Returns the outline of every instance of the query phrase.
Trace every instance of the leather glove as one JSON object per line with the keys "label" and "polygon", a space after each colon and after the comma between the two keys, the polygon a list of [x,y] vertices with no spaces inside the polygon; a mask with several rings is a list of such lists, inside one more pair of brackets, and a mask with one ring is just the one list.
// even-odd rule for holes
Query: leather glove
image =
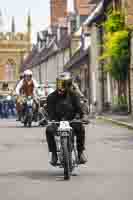
{"label": "leather glove", "polygon": [[80,118],[80,114],[76,114],[74,118],[77,120],[81,119]]}

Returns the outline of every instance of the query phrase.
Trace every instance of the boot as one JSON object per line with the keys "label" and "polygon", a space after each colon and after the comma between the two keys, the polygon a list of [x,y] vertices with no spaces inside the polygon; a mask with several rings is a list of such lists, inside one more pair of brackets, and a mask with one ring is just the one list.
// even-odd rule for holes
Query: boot
{"label": "boot", "polygon": [[57,157],[57,153],[56,152],[52,152],[51,160],[50,163],[51,165],[56,166],[58,158]]}
{"label": "boot", "polygon": [[83,151],[79,153],[79,164],[85,164],[87,162],[87,158],[84,152]]}

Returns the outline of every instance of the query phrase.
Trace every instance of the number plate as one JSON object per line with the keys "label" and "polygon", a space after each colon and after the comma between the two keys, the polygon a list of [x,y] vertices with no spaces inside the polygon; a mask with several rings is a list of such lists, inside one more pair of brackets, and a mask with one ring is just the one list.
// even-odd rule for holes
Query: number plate
{"label": "number plate", "polygon": [[60,135],[64,137],[70,136],[69,135],[69,133],[67,132],[60,132]]}

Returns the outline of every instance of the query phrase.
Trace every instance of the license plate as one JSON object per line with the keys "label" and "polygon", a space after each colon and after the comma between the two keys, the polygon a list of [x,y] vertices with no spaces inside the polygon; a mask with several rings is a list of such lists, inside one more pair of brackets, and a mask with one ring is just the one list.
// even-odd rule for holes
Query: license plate
{"label": "license plate", "polygon": [[60,132],[61,136],[65,137],[69,136],[69,133],[67,132],[61,132],[61,134]]}

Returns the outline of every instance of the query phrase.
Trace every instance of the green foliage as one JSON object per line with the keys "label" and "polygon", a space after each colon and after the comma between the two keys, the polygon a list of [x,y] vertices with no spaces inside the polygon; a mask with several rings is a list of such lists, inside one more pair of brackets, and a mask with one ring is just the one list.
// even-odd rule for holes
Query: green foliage
{"label": "green foliage", "polygon": [[104,28],[105,26],[105,33],[106,33],[105,37],[104,52],[101,58],[102,59],[106,60],[108,64],[105,66],[105,70],[109,72],[115,80],[127,80],[128,71],[129,57],[130,59],[129,50],[129,33],[124,27],[124,19],[119,12],[114,12],[110,15],[109,15],[108,19],[105,23]]}
{"label": "green foliage", "polygon": [[122,105],[126,105],[127,108],[126,99],[127,99],[126,94],[127,96],[126,89],[126,83],[128,76],[128,68],[130,56],[129,45],[129,32],[124,23],[124,16],[119,12],[113,11],[108,17],[107,21],[105,22],[104,27],[105,33],[104,52],[100,59],[106,60],[105,64],[106,62],[105,68],[104,66],[105,71],[109,72],[113,78],[113,79],[117,81],[118,90],[118,94],[117,105],[121,106]]}
{"label": "green foliage", "polygon": [[119,105],[117,104],[122,105],[128,106],[127,105],[127,98],[123,96],[117,97],[119,96],[114,96],[113,101],[114,105]]}
{"label": "green foliage", "polygon": [[129,55],[129,35],[128,31],[124,30],[122,31],[118,31],[111,35],[112,34],[107,34],[105,45],[105,50],[106,50],[102,57],[103,59],[107,59],[110,61],[108,65],[105,66],[105,70],[109,72],[113,77],[116,80],[126,80],[127,78],[128,71]]}
{"label": "green foliage", "polygon": [[112,33],[123,29],[124,25],[124,18],[121,14],[120,12],[112,12],[108,17],[108,19],[105,23],[104,25],[106,33],[107,32],[108,32]]}

